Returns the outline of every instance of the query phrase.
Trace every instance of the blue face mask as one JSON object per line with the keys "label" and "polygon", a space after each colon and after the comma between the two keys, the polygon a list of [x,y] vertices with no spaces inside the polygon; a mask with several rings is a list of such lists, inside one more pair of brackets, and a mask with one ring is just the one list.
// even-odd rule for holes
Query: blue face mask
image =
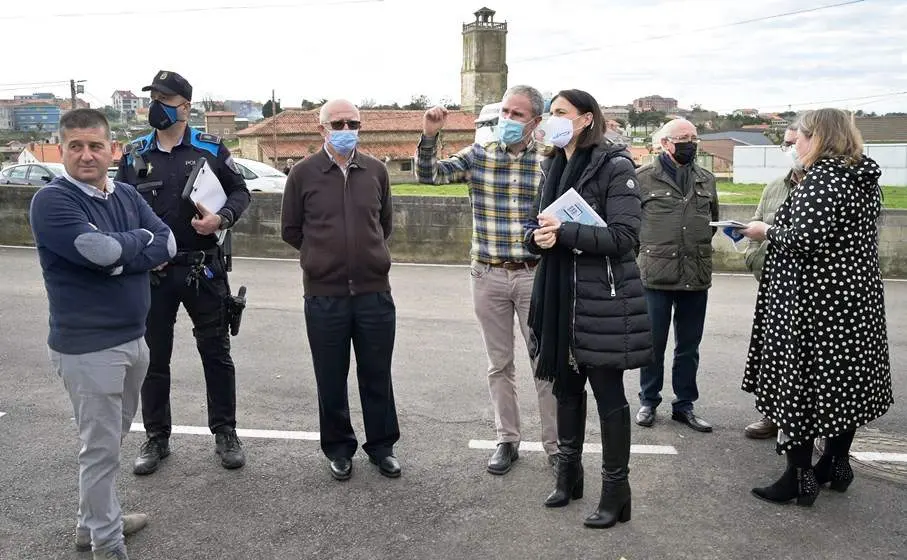
{"label": "blue face mask", "polygon": [[149,107],[149,124],[154,128],[160,130],[164,130],[175,124],[178,120],[178,106],[173,106],[167,105],[158,100],[153,100]]}
{"label": "blue face mask", "polygon": [[328,137],[328,143],[340,154],[347,157],[356,147],[358,143],[358,130],[331,130]]}
{"label": "blue face mask", "polygon": [[509,119],[500,118],[497,127],[497,135],[499,140],[505,145],[510,145],[518,143],[523,140],[525,124],[520,122]]}

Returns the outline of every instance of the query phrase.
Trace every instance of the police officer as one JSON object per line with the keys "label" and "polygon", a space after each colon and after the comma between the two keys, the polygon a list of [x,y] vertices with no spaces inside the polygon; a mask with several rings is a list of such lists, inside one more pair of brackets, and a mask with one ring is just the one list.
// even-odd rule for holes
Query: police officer
{"label": "police officer", "polygon": [[[147,438],[134,465],[134,474],[152,474],[170,453],[169,438],[171,432],[170,391],[170,363],[173,346],[174,325],[181,302],[193,322],[193,332],[202,361],[206,382],[209,426],[215,437],[215,449],[225,469],[239,468],[245,464],[245,455],[235,430],[235,368],[230,354],[227,264],[218,242],[249,205],[251,198],[242,176],[219,137],[201,132],[188,126],[193,86],[176,72],[161,70],[143,91],[152,91],[148,122],[155,130],[125,147],[116,179],[134,185],[153,209],[172,230],[177,240],[177,255],[152,278],[152,297],[145,338],[150,351],[150,364],[141,392],[143,417]],[[217,176],[227,196],[226,204],[215,213],[181,198],[186,183],[199,158],[204,158]]]}

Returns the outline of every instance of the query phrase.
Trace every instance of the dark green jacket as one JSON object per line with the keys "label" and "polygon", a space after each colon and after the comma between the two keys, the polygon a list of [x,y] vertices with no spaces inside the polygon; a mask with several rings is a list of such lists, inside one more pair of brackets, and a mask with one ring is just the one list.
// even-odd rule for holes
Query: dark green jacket
{"label": "dark green jacket", "polygon": [[642,282],[648,289],[698,291],[710,288],[712,271],[712,251],[711,240],[716,230],[708,224],[719,219],[718,199],[714,175],[693,163],[694,186],[685,197],[681,189],[664,169],[660,158],[638,170],[643,217],[639,238],[640,242],[638,261]]}

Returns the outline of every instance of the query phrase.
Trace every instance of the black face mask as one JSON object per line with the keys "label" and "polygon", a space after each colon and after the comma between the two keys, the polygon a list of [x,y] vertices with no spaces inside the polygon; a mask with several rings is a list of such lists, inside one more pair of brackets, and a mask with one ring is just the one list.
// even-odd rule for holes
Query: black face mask
{"label": "black face mask", "polygon": [[151,127],[160,130],[164,130],[175,124],[178,120],[177,106],[169,106],[157,100],[153,100],[149,107],[149,113],[148,120]]}
{"label": "black face mask", "polygon": [[697,144],[693,142],[683,142],[681,143],[675,143],[675,151],[673,155],[674,159],[681,165],[686,165],[694,160],[697,152]]}

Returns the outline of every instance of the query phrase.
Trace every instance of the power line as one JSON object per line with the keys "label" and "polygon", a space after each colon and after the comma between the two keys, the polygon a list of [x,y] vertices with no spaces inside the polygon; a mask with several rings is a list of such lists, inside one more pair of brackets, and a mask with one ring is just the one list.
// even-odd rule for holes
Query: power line
{"label": "power line", "polygon": [[[707,31],[765,21],[796,15],[861,3],[867,0],[851,0],[843,2],[793,11],[717,25],[692,29],[686,29],[682,31],[661,35],[656,35],[620,43],[622,46],[641,42],[657,40],[700,32]],[[575,54],[600,51],[609,48],[613,48],[613,44],[599,47],[589,47],[533,57],[529,57],[515,60],[514,62],[522,62],[542,60],[560,57]]]}
{"label": "power line", "polygon": [[824,105],[854,101],[873,99],[880,101],[885,99],[902,95],[907,95],[907,90],[903,91],[896,91],[873,95],[829,100],[807,102],[803,103],[794,103],[778,105],[772,105],[768,108],[781,108],[802,107],[806,107],[818,105]]}
{"label": "power line", "polygon": [[58,80],[60,81],[38,82],[26,82],[16,83],[0,84],[0,87],[15,86],[33,86],[46,85],[63,84],[68,83],[69,80]]}
{"label": "power line", "polygon": [[270,4],[248,5],[228,6],[197,8],[184,8],[143,11],[127,10],[112,12],[78,12],[47,14],[28,14],[8,16],[0,16],[0,20],[12,20],[62,18],[105,17],[113,17],[138,15],[177,14],[234,11],[245,11],[310,7],[315,6],[327,6],[353,4],[378,3],[385,0],[338,0],[331,2],[323,2],[317,1],[304,3],[286,4]]}

